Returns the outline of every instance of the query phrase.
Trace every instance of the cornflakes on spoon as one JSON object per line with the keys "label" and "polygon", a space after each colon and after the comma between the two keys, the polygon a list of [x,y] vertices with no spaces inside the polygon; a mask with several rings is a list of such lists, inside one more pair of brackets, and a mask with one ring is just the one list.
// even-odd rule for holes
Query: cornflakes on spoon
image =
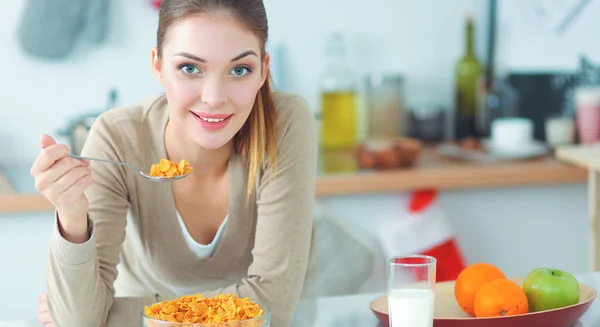
{"label": "cornflakes on spoon", "polygon": [[151,167],[150,176],[159,177],[165,177],[169,178],[189,174],[193,169],[185,159],[183,159],[177,164],[174,163],[167,159],[162,158],[158,164],[153,164]]}

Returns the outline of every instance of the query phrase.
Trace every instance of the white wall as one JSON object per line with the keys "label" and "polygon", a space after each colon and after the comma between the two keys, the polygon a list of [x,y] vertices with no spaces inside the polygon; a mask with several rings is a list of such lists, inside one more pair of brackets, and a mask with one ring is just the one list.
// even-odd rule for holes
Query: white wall
{"label": "white wall", "polygon": [[[478,19],[478,50],[483,50],[485,2],[480,0],[463,0],[450,2],[433,0],[421,1],[373,0],[366,5],[357,1],[325,0],[292,1],[288,0],[266,0],[272,40],[285,44],[286,82],[289,90],[303,94],[316,109],[318,76],[324,62],[324,45],[326,37],[331,31],[340,30],[348,34],[351,44],[351,64],[359,73],[375,70],[403,72],[407,75],[410,103],[420,104],[425,103],[445,104],[451,100],[451,70],[462,49],[462,26],[465,15],[472,11]],[[154,44],[157,14],[144,0],[113,1],[110,36],[106,44],[99,47],[91,46],[83,40],[78,49],[69,59],[57,62],[45,62],[24,56],[16,42],[15,31],[25,0],[14,0],[0,2],[0,42],[3,46],[0,61],[5,63],[3,74],[11,77],[2,81],[4,87],[0,89],[4,115],[0,121],[0,136],[14,145],[2,145],[3,157],[7,159],[29,160],[36,155],[39,133],[53,132],[70,118],[78,114],[103,108],[109,87],[116,86],[120,91],[122,104],[132,103],[145,96],[160,90],[150,72],[150,49]]]}
{"label": "white wall", "polygon": [[[587,191],[584,185],[573,184],[559,186],[486,189],[441,192],[438,204],[450,220],[460,248],[468,264],[482,261],[496,264],[510,276],[523,276],[534,268],[544,266],[560,267],[576,273],[588,273],[588,227],[586,195]],[[377,220],[392,218],[390,228],[397,217],[398,221],[406,214],[403,205],[406,194],[386,194],[333,197],[322,201],[335,215],[344,218],[356,228],[364,230],[376,237]]]}
{"label": "white wall", "polygon": [[452,68],[464,49],[463,40],[464,21],[468,13],[475,15],[477,26],[476,31],[477,50],[483,56],[486,15],[486,1],[476,0],[445,1],[429,0],[421,1],[399,0],[374,0],[367,3],[356,1],[330,0],[285,1],[266,1],[270,15],[273,39],[284,39],[287,46],[289,74],[292,79],[291,89],[308,97],[316,107],[318,100],[319,74],[325,63],[324,58],[326,37],[333,31],[343,31],[350,40],[350,63],[358,75],[374,71],[402,73],[406,75],[409,105],[438,104],[444,105],[451,102]]}
{"label": "white wall", "polygon": [[[409,105],[437,104],[446,105],[451,102],[452,67],[462,50],[462,23],[467,11],[476,14],[478,52],[482,54],[484,44],[485,0],[440,1],[436,0],[373,0],[368,2],[333,0],[265,0],[270,17],[272,37],[286,44],[286,63],[289,89],[304,95],[316,109],[318,74],[324,62],[322,55],[326,34],[335,29],[342,29],[354,36],[352,64],[358,71],[385,70],[406,73]],[[24,57],[15,41],[15,28],[26,0],[0,1],[0,61],[3,65],[0,93],[1,104],[0,129],[0,164],[29,165],[37,153],[39,133],[53,132],[75,115],[103,107],[109,87],[115,86],[119,89],[122,103],[130,103],[160,90],[151,75],[149,51],[154,42],[156,13],[145,0],[113,1],[112,31],[108,43],[100,47],[81,46],[68,61],[51,63]],[[444,192],[440,201],[453,223],[461,245],[469,262],[484,260],[499,263],[510,275],[521,275],[531,267],[545,265],[559,266],[577,273],[587,270],[587,240],[586,191],[584,185],[571,186]],[[5,251],[0,266],[0,320],[34,316],[37,295],[43,289],[48,237],[51,223],[48,214],[0,215],[0,247]],[[533,0],[501,1],[499,60],[504,68],[533,69],[563,69],[576,67],[578,50],[568,47],[526,12]],[[335,213],[368,231],[369,221],[395,213],[397,209],[394,195],[331,198],[327,203]]]}
{"label": "white wall", "polygon": [[[478,0],[436,1],[374,0],[365,5],[361,2],[336,0],[309,0],[303,1],[279,0],[265,0],[269,15],[272,41],[285,44],[286,84],[289,90],[305,96],[316,110],[318,103],[318,90],[319,74],[324,64],[324,46],[327,35],[334,30],[341,30],[349,36],[351,43],[351,63],[359,75],[371,71],[387,71],[404,73],[407,79],[408,104],[417,106],[431,104],[448,106],[452,98],[452,69],[463,48],[463,19],[469,12],[476,16],[477,50],[482,58],[485,53],[486,1]],[[5,140],[1,149],[5,160],[31,160],[36,154],[39,133],[53,132],[78,114],[103,108],[109,88],[115,85],[120,91],[122,104],[132,103],[143,97],[161,90],[150,73],[150,49],[154,43],[157,14],[144,0],[112,2],[110,37],[105,45],[96,47],[83,40],[75,53],[68,59],[56,62],[46,62],[24,56],[16,42],[15,31],[26,0],[14,0],[0,2],[0,42],[3,46],[0,61],[4,63],[1,94],[3,108],[0,123],[0,137]],[[533,1],[500,1],[498,60],[502,68],[536,69],[541,68],[561,69],[575,67],[577,56],[576,49],[563,46],[566,42],[548,30],[527,9]]]}
{"label": "white wall", "polygon": [[41,61],[24,55],[16,42],[16,30],[21,12],[27,2],[23,0],[13,0],[0,2],[0,43],[3,51],[0,55],[0,62],[4,62],[2,71],[4,76],[0,90],[2,116],[0,120],[0,137],[6,141],[0,147],[3,161],[29,161],[36,156],[39,146],[39,135],[44,132],[54,134],[57,128],[64,126],[70,118],[86,112],[100,110],[105,106],[109,88],[114,86],[119,89],[122,103],[130,103],[160,90],[152,77],[150,69],[150,51],[155,33],[156,15],[150,6],[142,5],[143,1],[111,1],[114,6],[112,13],[110,38],[106,44],[100,47],[90,47],[85,41],[81,43],[77,50],[68,60],[52,62]]}
{"label": "white wall", "polygon": [[[400,72],[406,76],[409,106],[437,105],[448,106],[452,101],[452,70],[463,49],[463,21],[468,12],[476,15],[477,51],[482,59],[485,52],[487,14],[487,0],[465,0],[447,1],[375,0],[367,2],[334,0],[265,0],[269,16],[272,41],[284,44],[284,57],[287,88],[306,97],[316,111],[318,104],[319,75],[324,63],[324,48],[327,35],[337,29],[346,33],[351,41],[351,64],[359,76],[370,71]],[[121,104],[128,104],[161,90],[150,73],[150,49],[154,44],[158,13],[144,0],[112,1],[111,30],[106,44],[94,47],[83,39],[74,54],[65,60],[50,62],[24,56],[16,41],[16,28],[26,0],[14,0],[0,2],[0,42],[3,50],[0,54],[0,62],[4,63],[1,83],[2,115],[0,119],[0,137],[5,141],[0,147],[2,161],[29,161],[37,154],[39,133],[53,133],[71,118],[85,112],[96,111],[104,107],[109,87],[119,88]],[[500,1],[498,65],[502,69],[570,69],[576,67],[578,47],[585,47],[595,59],[600,60],[600,46],[588,41],[598,29],[577,27],[567,36],[557,36],[532,14],[533,0]],[[586,10],[585,17],[589,17],[600,11],[600,6],[596,0]]]}
{"label": "white wall", "polygon": [[35,321],[37,317],[36,313],[38,296],[45,289],[45,276],[48,259],[48,244],[52,227],[52,212],[46,213],[36,213],[17,215],[0,215],[0,245],[4,250],[4,255],[0,261],[0,294],[4,294],[0,299],[0,322],[7,320],[16,320],[27,319]]}
{"label": "white wall", "polygon": [[[578,54],[583,54],[600,64],[600,43],[595,41],[600,30],[600,22],[597,18],[600,11],[600,1],[590,1],[575,21],[562,33],[555,32],[544,22],[539,19],[531,9],[536,1],[530,0],[519,1],[509,0],[499,0],[497,68],[502,70],[509,69],[514,69],[526,71],[549,70],[570,70],[578,67]],[[552,0],[540,0],[541,3],[560,3]],[[576,4],[577,0],[563,2]]]}

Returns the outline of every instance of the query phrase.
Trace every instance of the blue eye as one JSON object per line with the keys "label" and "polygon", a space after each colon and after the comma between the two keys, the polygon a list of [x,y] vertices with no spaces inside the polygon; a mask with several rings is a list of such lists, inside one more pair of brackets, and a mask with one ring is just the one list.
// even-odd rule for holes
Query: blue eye
{"label": "blue eye", "polygon": [[234,75],[238,77],[242,77],[250,73],[251,73],[251,71],[248,67],[242,66],[238,66],[234,68],[233,68],[231,72]]}
{"label": "blue eye", "polygon": [[180,67],[184,74],[189,75],[194,75],[200,73],[200,70],[196,67],[194,65],[186,64]]}

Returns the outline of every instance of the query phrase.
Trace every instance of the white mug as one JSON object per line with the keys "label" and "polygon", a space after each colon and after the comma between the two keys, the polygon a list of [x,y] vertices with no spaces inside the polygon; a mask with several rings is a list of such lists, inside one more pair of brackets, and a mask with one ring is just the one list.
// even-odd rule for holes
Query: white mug
{"label": "white mug", "polygon": [[530,119],[515,117],[508,118],[499,118],[492,121],[491,132],[491,144],[494,150],[511,152],[512,151],[518,151],[530,145],[533,140],[533,123]]}

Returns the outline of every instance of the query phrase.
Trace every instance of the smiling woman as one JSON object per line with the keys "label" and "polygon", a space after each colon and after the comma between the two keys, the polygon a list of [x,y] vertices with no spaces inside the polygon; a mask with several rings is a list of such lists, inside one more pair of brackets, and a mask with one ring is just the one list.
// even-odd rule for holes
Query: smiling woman
{"label": "smiling woman", "polygon": [[48,326],[140,326],[142,307],[159,300],[197,293],[207,296],[228,293],[262,302],[271,309],[273,327],[289,326],[300,297],[311,294],[314,277],[313,213],[317,152],[315,122],[306,102],[298,96],[271,90],[269,82],[269,55],[265,50],[268,23],[262,0],[164,0],[161,4],[156,46],[151,51],[151,70],[166,92],[125,107],[115,108],[99,116],[89,134],[82,155],[126,162],[138,167],[148,167],[162,159],[177,162],[187,161],[193,169],[189,176],[176,182],[164,184],[150,183],[120,166],[91,163],[68,157],[68,148],[43,134],[41,145],[43,149],[31,169],[37,188],[56,208],[47,277],[47,292],[40,297],[39,321]]}

